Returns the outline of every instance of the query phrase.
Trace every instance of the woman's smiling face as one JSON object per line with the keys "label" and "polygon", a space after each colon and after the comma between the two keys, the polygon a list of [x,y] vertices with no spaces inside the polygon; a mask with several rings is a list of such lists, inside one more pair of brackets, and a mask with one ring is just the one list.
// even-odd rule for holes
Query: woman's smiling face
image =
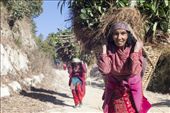
{"label": "woman's smiling face", "polygon": [[122,29],[116,29],[113,33],[113,34],[112,38],[116,46],[120,47],[124,47],[128,38],[128,32],[126,30]]}

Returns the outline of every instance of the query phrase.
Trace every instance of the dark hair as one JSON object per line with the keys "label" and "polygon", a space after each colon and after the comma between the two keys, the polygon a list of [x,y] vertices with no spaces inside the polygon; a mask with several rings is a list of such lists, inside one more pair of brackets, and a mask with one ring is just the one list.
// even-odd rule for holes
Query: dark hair
{"label": "dark hair", "polygon": [[[108,45],[107,44],[108,48],[107,46],[108,50],[110,50],[111,52],[115,52],[116,44],[114,42],[112,36],[113,38],[113,32],[112,32],[108,35],[107,39]],[[129,31],[127,31],[128,35],[128,38],[126,42],[125,46],[128,47],[132,46],[132,48],[135,46],[136,40],[133,36]]]}
{"label": "dark hair", "polygon": [[[82,68],[83,70],[82,65],[81,63],[75,63],[75,62],[71,64],[73,71],[73,73],[82,73]],[[80,70],[76,71],[73,69],[78,66],[79,64],[79,69]]]}
{"label": "dark hair", "polygon": [[71,65],[72,67],[76,67],[77,65],[81,66],[81,63],[76,63],[75,62],[71,63]]}

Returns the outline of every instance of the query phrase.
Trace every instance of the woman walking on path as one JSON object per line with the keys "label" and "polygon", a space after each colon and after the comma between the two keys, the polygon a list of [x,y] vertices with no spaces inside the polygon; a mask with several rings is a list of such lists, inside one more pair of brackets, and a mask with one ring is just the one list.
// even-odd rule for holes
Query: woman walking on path
{"label": "woman walking on path", "polygon": [[85,78],[87,70],[86,66],[82,61],[77,58],[74,58],[71,63],[71,65],[68,69],[70,79],[69,80],[69,85],[72,91],[73,98],[74,100],[75,106],[74,106],[75,108],[81,106],[82,104],[83,98],[85,94],[85,87],[86,83],[85,82]]}
{"label": "woman walking on path", "polygon": [[116,22],[111,26],[107,39],[107,43],[102,46],[103,51],[102,52],[99,58],[98,63],[99,70],[100,70],[106,80],[104,96],[103,95],[104,99],[103,107],[104,113],[147,113],[147,112],[151,106],[149,102],[147,100],[143,95],[142,88],[142,80],[141,76],[142,68],[142,64],[143,60],[142,51],[143,44],[141,40],[137,40],[135,36],[131,35],[134,34],[132,29],[131,28],[127,23],[123,22]]}

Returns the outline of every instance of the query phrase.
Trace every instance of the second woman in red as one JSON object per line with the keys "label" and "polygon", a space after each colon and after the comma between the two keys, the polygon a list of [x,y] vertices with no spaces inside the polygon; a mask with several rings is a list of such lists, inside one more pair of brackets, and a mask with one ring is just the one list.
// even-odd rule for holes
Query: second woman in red
{"label": "second woman in red", "polygon": [[85,80],[86,72],[87,70],[85,64],[77,58],[74,58],[71,63],[71,65],[69,69],[68,70],[70,75],[69,84],[69,85],[71,89],[75,105],[74,107],[76,107],[74,108],[78,107],[82,105],[83,98],[85,94],[85,84],[86,86]]}

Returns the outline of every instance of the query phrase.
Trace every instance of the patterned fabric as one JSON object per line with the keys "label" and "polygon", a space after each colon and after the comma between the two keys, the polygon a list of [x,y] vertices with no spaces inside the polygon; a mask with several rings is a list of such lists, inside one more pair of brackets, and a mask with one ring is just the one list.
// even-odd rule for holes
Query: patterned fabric
{"label": "patterned fabric", "polygon": [[[131,47],[126,47],[123,51],[119,48],[115,48],[115,52],[108,51],[108,53],[106,54],[101,54],[101,55],[98,62],[98,66],[100,71],[105,77],[106,82],[105,86],[105,90],[103,108],[104,113],[147,113],[151,106],[149,102],[145,98],[143,95],[142,88],[142,82],[141,78],[142,64],[143,59],[142,54],[142,50],[138,52],[135,52],[131,53]],[[130,90],[130,93],[126,93],[131,97],[124,97],[124,92],[121,93],[122,94],[121,96],[119,91],[115,91],[121,88],[117,88],[115,87],[120,86],[123,84],[127,84]],[[113,95],[112,93],[114,93],[114,99],[112,99]],[[116,98],[116,96],[120,96],[120,98]],[[124,108],[125,109],[126,107],[126,110],[120,110]],[[121,87],[125,88],[124,86]],[[136,112],[133,111],[136,110]]]}
{"label": "patterned fabric", "polygon": [[123,22],[118,22],[114,23],[111,27],[112,32],[113,31],[117,29],[123,29],[129,31],[130,31],[127,23]]}
{"label": "patterned fabric", "polygon": [[133,102],[132,99],[131,94],[130,96],[130,91],[127,90],[126,92],[122,92],[121,90],[117,89],[116,88],[115,93],[117,95],[114,95],[114,99],[112,101],[114,108],[115,112],[118,113],[136,113],[135,109],[133,104],[135,104],[131,102]]}
{"label": "patterned fabric", "polygon": [[[107,80],[106,84],[106,88],[103,97],[104,101],[103,105],[103,109],[104,113],[148,113],[146,112],[150,109],[151,105],[143,95],[142,91],[139,89],[141,89],[139,84],[141,84],[142,83],[137,81],[141,81],[140,78],[140,76],[134,76],[132,80],[132,78],[128,79],[128,82],[126,81],[119,82],[114,79],[111,78],[114,78],[110,76],[106,76],[106,80]],[[129,84],[127,83],[130,82]]]}

